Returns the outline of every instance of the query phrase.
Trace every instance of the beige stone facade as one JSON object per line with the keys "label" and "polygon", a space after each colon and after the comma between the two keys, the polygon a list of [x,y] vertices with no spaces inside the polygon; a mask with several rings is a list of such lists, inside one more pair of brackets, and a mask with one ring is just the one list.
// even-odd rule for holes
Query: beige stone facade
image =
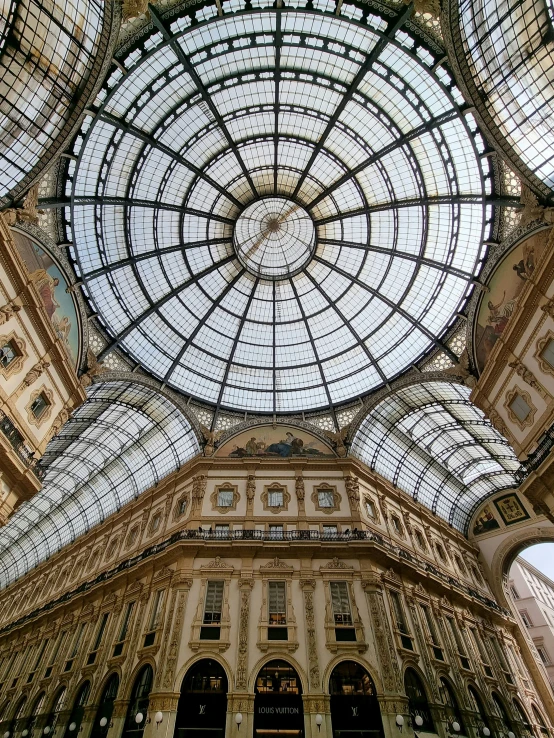
{"label": "beige stone facade", "polygon": [[[351,661],[365,669],[374,685],[386,737],[398,735],[397,714],[405,719],[404,731],[411,735],[420,706],[410,703],[405,686],[406,671],[412,669],[422,681],[434,734],[452,735],[452,713],[446,706],[444,680],[456,696],[466,736],[477,736],[484,723],[468,695],[469,685],[481,695],[491,729],[506,730],[490,695],[504,703],[512,725],[525,731],[513,702],[518,701],[527,715],[547,715],[551,705],[545,704],[523,660],[516,636],[518,627],[510,614],[499,606],[482,576],[476,547],[414,501],[353,460],[198,458],[3,591],[0,596],[0,706],[3,732],[21,732],[16,709],[25,695],[29,706],[44,691],[45,697],[34,725],[66,733],[76,697],[87,680],[92,688],[79,726],[84,738],[92,734],[101,696],[112,674],[118,674],[119,686],[108,728],[109,738],[122,736],[134,680],[147,663],[153,668],[153,684],[147,708],[145,736],[173,736],[181,687],[190,669],[204,659],[221,666],[227,678],[226,736],[250,737],[255,729],[258,677],[265,664],[281,661],[294,669],[301,683],[304,735],[330,737],[339,715],[332,713],[331,678],[337,665]],[[286,491],[291,500],[276,513],[264,509],[264,494],[271,485]],[[321,510],[313,493],[322,488],[333,492],[334,511]],[[270,590],[284,593],[276,631]],[[229,489],[228,511],[221,510],[213,493]],[[67,688],[63,711],[51,708],[62,686]],[[337,611],[337,593],[343,593],[342,610]],[[216,606],[211,598],[216,589],[221,595]]]}

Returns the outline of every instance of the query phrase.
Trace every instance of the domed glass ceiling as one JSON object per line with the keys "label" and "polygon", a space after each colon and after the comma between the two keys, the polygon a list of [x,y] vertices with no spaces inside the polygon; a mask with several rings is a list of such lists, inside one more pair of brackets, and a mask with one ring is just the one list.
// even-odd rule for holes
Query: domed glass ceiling
{"label": "domed glass ceiling", "polygon": [[405,27],[411,8],[389,21],[344,3],[339,17],[311,0],[308,8],[247,9],[234,0],[217,16],[215,6],[204,7],[195,17],[161,19],[152,8],[153,30],[121,57],[74,145],[79,161],[70,164],[66,192],[70,197],[74,252],[89,299],[112,338],[100,358],[117,346],[166,384],[214,405],[254,412],[289,412],[333,406],[367,393],[400,374],[436,345],[469,293],[488,232],[492,207],[486,204],[487,186],[480,155],[485,148],[471,116],[461,114],[462,97],[436,56],[408,34]]}

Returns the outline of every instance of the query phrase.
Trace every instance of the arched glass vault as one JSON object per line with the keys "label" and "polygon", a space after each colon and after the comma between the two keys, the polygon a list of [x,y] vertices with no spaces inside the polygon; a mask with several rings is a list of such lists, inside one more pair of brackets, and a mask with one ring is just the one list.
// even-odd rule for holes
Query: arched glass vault
{"label": "arched glass vault", "polygon": [[520,465],[508,441],[496,431],[482,413],[469,399],[470,392],[465,386],[436,381],[407,386],[394,392],[371,409],[355,433],[350,452],[370,467],[465,534],[472,514],[488,495],[500,490],[517,486],[515,475]]}
{"label": "arched glass vault", "polygon": [[392,19],[345,2],[338,17],[335,4],[325,0],[277,10],[266,0],[252,4],[233,0],[218,6],[208,4],[191,14],[165,19],[151,7],[152,29],[121,54],[74,143],[75,162],[68,162],[65,193],[71,204],[63,211],[71,227],[72,255],[93,308],[111,338],[103,353],[118,347],[167,385],[215,406],[257,413],[301,411],[340,405],[387,383],[438,345],[451,355],[442,338],[469,295],[489,238],[494,206],[494,186],[486,146],[440,54],[425,46],[407,27],[411,6]]}
{"label": "arched glass vault", "polygon": [[42,490],[15,512],[8,524],[0,529],[0,587],[5,586],[85,532],[179,467],[199,452],[199,445],[191,426],[181,412],[164,397],[150,389],[135,383],[106,382],[93,385],[88,392],[88,398],[48,446],[42,461],[47,470]]}

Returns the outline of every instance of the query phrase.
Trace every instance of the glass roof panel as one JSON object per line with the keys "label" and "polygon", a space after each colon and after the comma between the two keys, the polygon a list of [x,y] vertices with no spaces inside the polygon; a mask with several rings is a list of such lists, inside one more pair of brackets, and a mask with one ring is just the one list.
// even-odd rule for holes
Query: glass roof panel
{"label": "glass roof panel", "polygon": [[420,58],[397,41],[397,32],[410,13],[391,20],[371,16],[366,24],[307,8],[259,9],[233,13],[225,2],[223,15],[191,26],[182,18],[167,22],[154,11],[152,36],[140,39],[129,57],[127,73],[111,77],[98,99],[96,116],[87,119],[77,143],[80,153],[71,184],[71,224],[80,273],[95,311],[111,337],[103,355],[116,346],[169,386],[218,406],[253,412],[294,412],[343,403],[385,385],[436,346],[469,293],[487,232],[484,179],[474,137],[450,92],[432,70],[438,59],[429,51]]}
{"label": "glass roof panel", "polygon": [[361,423],[352,442],[351,453],[398,487],[448,521],[452,526],[465,533],[472,514],[486,496],[500,490],[517,486],[515,474],[520,465],[510,445],[492,426],[479,409],[469,401],[470,390],[464,386],[443,382],[433,381],[399,389],[376,405]]}
{"label": "glass roof panel", "polygon": [[106,382],[91,385],[86,402],[78,408],[59,434],[49,443],[41,463],[47,470],[42,490],[30,500],[23,503],[0,531],[0,587],[4,587],[139,495],[199,453],[199,445],[191,426],[180,411],[168,400],[153,390],[135,383]]}

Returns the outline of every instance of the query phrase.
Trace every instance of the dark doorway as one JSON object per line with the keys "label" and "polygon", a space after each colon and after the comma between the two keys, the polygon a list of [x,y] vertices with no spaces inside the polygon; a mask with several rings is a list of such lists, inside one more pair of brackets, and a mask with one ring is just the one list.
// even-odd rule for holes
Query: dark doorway
{"label": "dark doorway", "polygon": [[434,724],[428,702],[426,691],[422,681],[418,674],[413,669],[408,668],[405,673],[404,681],[406,694],[408,698],[410,715],[414,726],[417,732],[435,732]]}
{"label": "dark doorway", "polygon": [[279,660],[273,660],[265,665],[260,671],[256,679],[254,709],[254,738],[302,738],[304,731],[304,722],[301,681],[295,669],[285,661]]}
{"label": "dark doorway", "polygon": [[174,738],[224,738],[226,721],[228,684],[226,675],[222,666],[214,660],[204,659],[193,665],[184,678],[178,705]]}
{"label": "dark doorway", "polygon": [[104,738],[107,736],[111,721],[113,710],[113,704],[117,696],[119,685],[119,677],[115,672],[109,678],[103,690],[93,726],[90,738]]}
{"label": "dark doorway", "polygon": [[380,709],[376,694],[375,686],[368,672],[358,663],[351,661],[344,661],[337,665],[333,671],[330,680],[330,702],[333,738],[383,738],[383,730]]}
{"label": "dark doorway", "polygon": [[[152,688],[153,678],[153,671],[151,665],[146,665],[141,670],[137,676],[131,694],[123,734],[123,738],[142,738],[149,704],[149,696]],[[143,718],[139,720],[136,718]]]}
{"label": "dark doorway", "polygon": [[80,730],[84,714],[84,710],[88,700],[91,686],[89,681],[85,681],[81,686],[74,701],[66,729],[64,738],[71,738],[71,736],[77,736]]}

